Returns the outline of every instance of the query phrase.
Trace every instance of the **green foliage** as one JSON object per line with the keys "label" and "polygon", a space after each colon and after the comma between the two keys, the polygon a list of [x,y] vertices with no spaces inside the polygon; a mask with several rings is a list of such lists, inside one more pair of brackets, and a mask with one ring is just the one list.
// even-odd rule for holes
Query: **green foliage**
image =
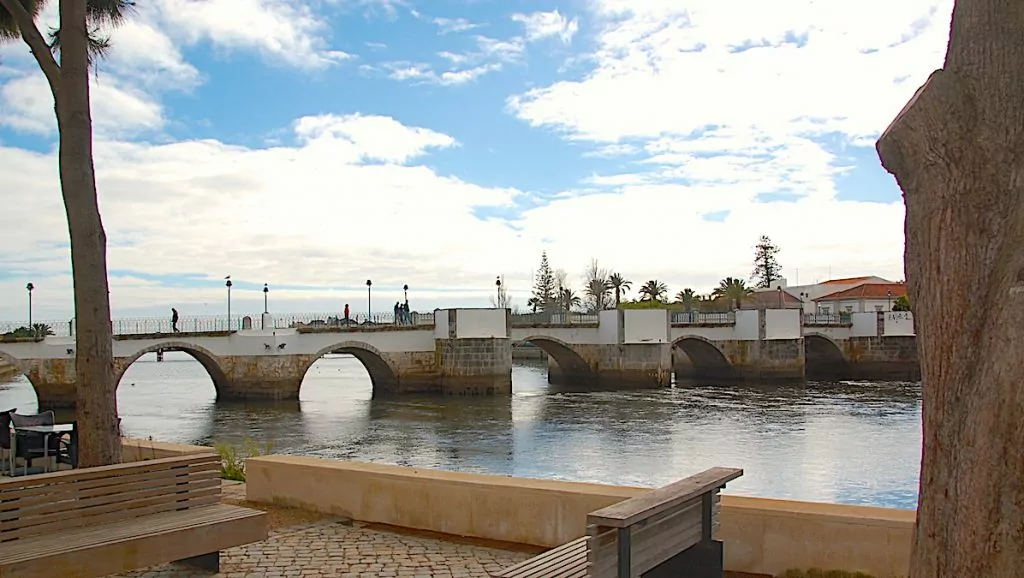
{"label": "green foliage", "polygon": [[892,307],[892,311],[907,312],[911,312],[912,310],[909,300],[908,296],[904,295],[901,295],[894,300]]}
{"label": "green foliage", "polygon": [[614,304],[617,309],[621,303],[621,298],[631,287],[633,284],[620,273],[613,273],[609,275],[608,280],[614,294]]}
{"label": "green foliage", "polygon": [[755,282],[757,288],[771,288],[774,281],[781,279],[781,266],[777,261],[776,256],[781,250],[775,245],[774,245],[768,236],[763,235],[755,246],[754,269],[752,274],[752,278]]}
{"label": "green foliage", "polygon": [[49,325],[41,323],[35,323],[31,328],[24,326],[18,328],[13,331],[3,334],[4,337],[15,338],[23,338],[42,337],[54,335],[52,328]]}
{"label": "green foliage", "polygon": [[681,307],[685,311],[692,311],[700,309],[700,305],[702,300],[700,295],[697,294],[696,291],[691,288],[687,288],[676,293],[675,300]]}
{"label": "green foliage", "polygon": [[639,299],[637,300],[627,301],[620,304],[620,309],[656,309],[679,310],[683,310],[683,306],[678,303],[670,303],[660,300],[643,300]]}
{"label": "green foliage", "polygon": [[272,444],[268,443],[262,446],[250,438],[244,438],[241,449],[231,444],[218,444],[216,448],[222,460],[221,473],[221,478],[245,482],[245,460],[252,457],[269,454],[273,448]]}
{"label": "green foliage", "polygon": [[646,301],[659,301],[668,295],[668,289],[666,284],[655,279],[653,279],[644,283],[638,290],[641,300]]}
{"label": "green foliage", "polygon": [[806,570],[794,569],[788,569],[776,578],[875,578],[868,574],[860,572],[851,572],[840,570],[824,570],[811,568]]}
{"label": "green foliage", "polygon": [[715,299],[722,299],[729,303],[731,307],[738,309],[741,302],[745,301],[753,293],[753,289],[747,287],[742,279],[727,277],[721,281],[718,287],[713,291],[712,296]]}
{"label": "green foliage", "polygon": [[549,310],[555,304],[557,296],[556,293],[557,289],[553,270],[550,266],[546,252],[542,252],[542,256],[540,266],[536,274],[533,292],[533,298],[536,299],[536,306],[543,310]]}

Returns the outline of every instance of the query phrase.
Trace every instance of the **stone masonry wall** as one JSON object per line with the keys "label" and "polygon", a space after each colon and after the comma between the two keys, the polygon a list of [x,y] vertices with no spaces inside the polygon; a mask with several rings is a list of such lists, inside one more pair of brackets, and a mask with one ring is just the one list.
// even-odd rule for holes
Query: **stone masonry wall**
{"label": "stone masonry wall", "polygon": [[441,374],[441,392],[449,394],[490,395],[511,393],[511,378],[512,356],[511,340],[507,338],[468,338],[464,339],[435,339],[435,348],[437,364]]}
{"label": "stone masonry wall", "polygon": [[839,342],[843,347],[846,360],[845,369],[846,379],[919,380],[921,375],[915,336],[885,336],[881,337],[858,337]]}
{"label": "stone masonry wall", "polygon": [[39,411],[74,408],[76,404],[75,379],[75,366],[74,359],[41,359],[23,361],[23,371],[33,385],[38,399]]}

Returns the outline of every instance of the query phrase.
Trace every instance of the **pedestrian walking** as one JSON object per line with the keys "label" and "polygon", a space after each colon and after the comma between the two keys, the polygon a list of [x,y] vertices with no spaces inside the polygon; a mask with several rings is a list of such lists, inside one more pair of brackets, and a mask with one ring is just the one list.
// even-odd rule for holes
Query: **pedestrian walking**
{"label": "pedestrian walking", "polygon": [[344,307],[344,323],[347,327],[350,323],[350,308],[348,303],[346,303]]}
{"label": "pedestrian walking", "polygon": [[179,315],[176,309],[172,307],[171,310],[172,311],[171,320],[172,332],[179,332],[177,325],[179,319]]}

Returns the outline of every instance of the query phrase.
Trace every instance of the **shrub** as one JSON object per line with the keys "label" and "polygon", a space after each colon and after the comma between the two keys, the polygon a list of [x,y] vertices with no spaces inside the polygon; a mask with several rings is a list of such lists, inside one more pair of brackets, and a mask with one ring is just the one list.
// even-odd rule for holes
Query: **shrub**
{"label": "shrub", "polygon": [[221,478],[224,479],[244,482],[246,480],[245,473],[245,460],[252,457],[269,454],[272,450],[272,444],[268,443],[262,446],[250,438],[244,438],[241,449],[232,444],[218,444],[216,448],[221,458],[222,463],[221,470]]}

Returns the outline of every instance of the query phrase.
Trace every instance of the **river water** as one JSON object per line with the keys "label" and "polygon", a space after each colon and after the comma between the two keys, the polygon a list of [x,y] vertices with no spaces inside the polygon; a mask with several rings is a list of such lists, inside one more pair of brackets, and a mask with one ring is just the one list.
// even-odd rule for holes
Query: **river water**
{"label": "river water", "polygon": [[[916,508],[921,439],[919,384],[858,382],[781,387],[690,387],[622,392],[558,393],[548,388],[545,363],[515,363],[512,397],[418,397],[372,400],[370,378],[358,360],[342,355],[324,357],[306,375],[298,402],[250,404],[215,402],[214,386],[202,366],[183,353],[169,352],[160,364],[149,354],[130,366],[119,386],[119,408],[125,433],[132,437],[196,444],[257,442],[271,445],[275,452],[525,477],[646,486],[660,486],[712,466],[742,467],[746,475],[728,486],[726,493],[791,499],[908,508]],[[0,406],[28,413],[35,410],[35,394],[25,377],[0,386]]]}

